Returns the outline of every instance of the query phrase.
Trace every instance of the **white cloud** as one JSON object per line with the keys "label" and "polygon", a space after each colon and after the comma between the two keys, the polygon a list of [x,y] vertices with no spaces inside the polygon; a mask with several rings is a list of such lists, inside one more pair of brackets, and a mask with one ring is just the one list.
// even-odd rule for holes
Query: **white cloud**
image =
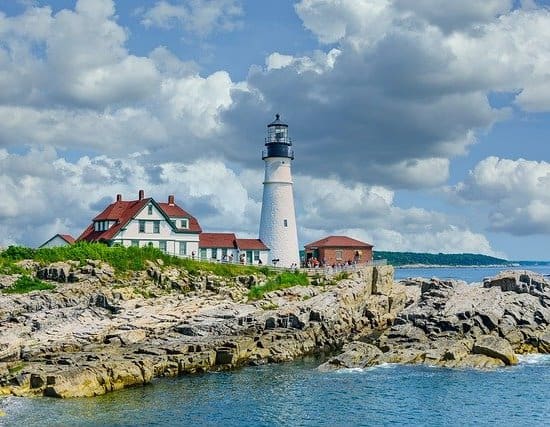
{"label": "white cloud", "polygon": [[[258,170],[248,170],[238,173],[219,160],[204,159],[188,162],[167,162],[150,165],[146,156],[138,155],[116,158],[106,156],[84,157],[71,161],[59,157],[55,150],[50,148],[38,150],[34,149],[24,154],[12,154],[0,149],[0,185],[7,190],[0,202],[1,245],[16,243],[38,245],[56,233],[71,233],[76,236],[82,232],[92,218],[120,193],[124,199],[136,199],[138,189],[144,189],[147,195],[163,201],[170,194],[175,194],[178,203],[197,217],[205,231],[232,231],[244,236],[257,236],[261,206],[262,173]],[[320,179],[297,175],[295,179],[295,195],[298,225],[302,242],[314,240],[329,234],[347,234],[373,242],[380,249],[431,251],[449,250],[494,253],[485,237],[470,231],[462,224],[449,226],[455,219],[441,213],[415,208],[402,209],[394,205],[394,192],[383,187],[343,183],[334,178]]]}
{"label": "white cloud", "polygon": [[240,26],[240,18],[243,12],[240,0],[193,0],[176,2],[176,4],[163,0],[157,2],[153,7],[145,11],[143,15],[142,24],[148,27],[153,26],[163,28],[181,27],[184,31],[204,37],[214,32],[225,31],[230,31]]}
{"label": "white cloud", "polygon": [[419,252],[469,252],[500,256],[504,256],[492,248],[490,243],[484,235],[470,230],[463,219],[451,217],[442,213],[415,207],[405,209],[394,206],[394,193],[386,188],[359,184],[347,185],[335,179],[323,179],[295,176],[295,182],[298,222],[302,239],[307,243],[331,234],[342,234],[372,243],[380,250],[412,251]]}
{"label": "white cloud", "polygon": [[499,231],[504,231],[518,235],[540,234],[550,234],[550,163],[542,161],[538,162],[521,159],[515,160],[488,157],[477,164],[465,181],[459,184],[450,191],[462,200],[479,202],[489,207],[490,228]]}

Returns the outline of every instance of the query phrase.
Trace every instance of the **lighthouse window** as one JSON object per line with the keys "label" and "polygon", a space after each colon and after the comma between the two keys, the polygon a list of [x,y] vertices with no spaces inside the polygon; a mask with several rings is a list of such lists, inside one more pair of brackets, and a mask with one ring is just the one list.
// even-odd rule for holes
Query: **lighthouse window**
{"label": "lighthouse window", "polygon": [[284,227],[288,227],[288,223],[287,219],[284,219]]}

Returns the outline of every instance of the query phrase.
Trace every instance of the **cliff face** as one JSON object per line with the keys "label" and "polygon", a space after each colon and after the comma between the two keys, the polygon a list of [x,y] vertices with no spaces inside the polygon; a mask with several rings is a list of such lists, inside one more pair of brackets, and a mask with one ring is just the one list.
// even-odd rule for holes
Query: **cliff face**
{"label": "cliff face", "polygon": [[340,347],[352,337],[365,331],[388,327],[405,304],[407,294],[393,286],[393,268],[387,266],[366,268],[335,285],[296,287],[270,293],[261,301],[247,302],[245,296],[249,286],[263,279],[252,276],[230,279],[211,276],[191,276],[182,271],[166,270],[157,265],[124,281],[115,280],[108,266],[98,264],[76,270],[75,265],[56,265],[39,271],[39,275],[45,279],[74,278],[78,283],[60,283],[54,291],[37,292],[21,295],[0,295],[0,394],[41,395],[60,397],[93,396],[130,386],[148,383],[155,377],[172,376],[204,371],[229,369],[246,364],[286,361],[307,354]]}

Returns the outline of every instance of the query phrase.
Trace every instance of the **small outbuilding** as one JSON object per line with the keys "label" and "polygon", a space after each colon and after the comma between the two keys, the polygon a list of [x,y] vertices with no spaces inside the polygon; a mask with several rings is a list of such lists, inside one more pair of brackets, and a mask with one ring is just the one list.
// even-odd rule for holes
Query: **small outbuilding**
{"label": "small outbuilding", "polygon": [[322,265],[332,265],[350,263],[363,264],[372,262],[373,256],[373,245],[345,236],[329,236],[317,241],[305,245],[305,258],[306,266],[311,260],[316,259]]}
{"label": "small outbuilding", "polygon": [[75,239],[70,235],[66,234],[56,234],[46,242],[39,246],[39,248],[45,248],[65,246],[75,243]]}

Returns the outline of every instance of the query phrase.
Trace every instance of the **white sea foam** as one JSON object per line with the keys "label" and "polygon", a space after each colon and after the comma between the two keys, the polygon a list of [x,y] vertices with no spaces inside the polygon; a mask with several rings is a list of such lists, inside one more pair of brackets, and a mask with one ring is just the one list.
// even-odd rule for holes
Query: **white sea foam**
{"label": "white sea foam", "polygon": [[550,365],[550,354],[529,354],[525,355],[518,355],[519,363],[522,365],[528,365],[539,364]]}
{"label": "white sea foam", "polygon": [[364,368],[343,368],[336,371],[338,373],[344,374],[359,373],[367,372],[379,369],[385,369],[392,368],[398,365],[399,364],[391,363],[383,363],[381,364]]}

